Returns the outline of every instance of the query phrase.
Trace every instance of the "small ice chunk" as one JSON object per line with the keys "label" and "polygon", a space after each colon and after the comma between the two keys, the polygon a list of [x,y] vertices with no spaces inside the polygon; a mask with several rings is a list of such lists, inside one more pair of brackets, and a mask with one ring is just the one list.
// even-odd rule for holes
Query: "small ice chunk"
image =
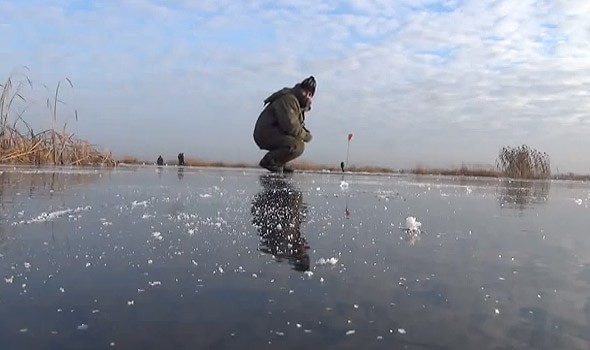
{"label": "small ice chunk", "polygon": [[101,312],[97,309],[93,310],[92,309],[92,314],[95,314]]}
{"label": "small ice chunk", "polygon": [[162,233],[155,231],[157,232],[153,232],[152,235],[155,239],[160,240],[164,239],[163,238],[161,234]]}
{"label": "small ice chunk", "polygon": [[575,199],[575,203],[578,205],[582,205],[583,204],[583,200],[581,199]]}
{"label": "small ice chunk", "polygon": [[159,281],[151,281],[149,282],[148,282],[150,286],[160,286],[161,284],[161,282]]}
{"label": "small ice chunk", "polygon": [[313,272],[309,270],[307,271],[305,271],[304,274],[309,277],[313,276]]}
{"label": "small ice chunk", "polygon": [[134,300],[129,300],[128,302],[127,300],[127,305],[130,306],[134,305]]}
{"label": "small ice chunk", "polygon": [[134,208],[138,206],[140,206],[147,207],[148,201],[146,200],[139,202],[135,200],[135,201],[132,202],[132,208]]}
{"label": "small ice chunk", "polygon": [[20,331],[18,332],[25,333],[30,329],[26,328],[22,328],[18,330]]}
{"label": "small ice chunk", "polygon": [[220,273],[224,273],[224,271],[222,267],[220,266],[219,265],[218,269]]}
{"label": "small ice chunk", "polygon": [[110,345],[110,347],[114,347],[115,346],[115,342],[111,342]]}
{"label": "small ice chunk", "polygon": [[59,289],[61,293],[64,293],[65,291],[66,290],[62,287],[59,288]]}
{"label": "small ice chunk", "polygon": [[11,284],[13,283],[14,277],[15,276],[10,276],[12,277],[7,277],[9,278],[5,277],[4,279],[6,283]]}
{"label": "small ice chunk", "polygon": [[278,230],[282,230],[282,226],[280,223],[276,225],[276,229]]}
{"label": "small ice chunk", "polygon": [[331,265],[335,265],[338,261],[338,259],[334,257],[326,259],[325,258],[321,258],[315,263],[318,265],[326,265],[330,264]]}
{"label": "small ice chunk", "polygon": [[398,333],[402,334],[406,334],[406,330],[404,328],[400,328],[396,331],[398,331]]}
{"label": "small ice chunk", "polygon": [[283,336],[286,334],[283,332],[277,331],[274,333],[278,336]]}
{"label": "small ice chunk", "polygon": [[349,188],[349,186],[348,182],[344,181],[343,179],[340,184],[340,188],[343,190],[345,190]]}
{"label": "small ice chunk", "polygon": [[417,217],[410,216],[406,218],[406,230],[411,233],[420,233],[421,222],[417,221],[416,218]]}
{"label": "small ice chunk", "polygon": [[88,261],[85,266],[86,266],[86,268],[90,267],[91,265],[90,261],[89,263]]}
{"label": "small ice chunk", "polygon": [[258,277],[256,273],[252,273],[252,277],[255,278],[257,278]]}
{"label": "small ice chunk", "polygon": [[346,335],[350,335],[355,334],[356,331],[354,330],[348,330],[346,333]]}
{"label": "small ice chunk", "polygon": [[77,329],[78,330],[84,331],[88,329],[88,325],[84,324],[82,324],[78,326]]}
{"label": "small ice chunk", "polygon": [[500,314],[499,308],[498,310],[496,307],[495,312],[495,314]]}
{"label": "small ice chunk", "polygon": [[150,258],[147,262],[148,264],[152,264],[153,262],[152,258],[151,260]]}
{"label": "small ice chunk", "polygon": [[302,328],[302,325],[298,323],[296,325],[297,328]]}
{"label": "small ice chunk", "polygon": [[358,309],[359,307],[359,305],[357,304],[355,304],[353,305],[355,309]]}
{"label": "small ice chunk", "polygon": [[31,265],[29,262],[25,262],[24,265],[24,266],[26,269],[30,269]]}

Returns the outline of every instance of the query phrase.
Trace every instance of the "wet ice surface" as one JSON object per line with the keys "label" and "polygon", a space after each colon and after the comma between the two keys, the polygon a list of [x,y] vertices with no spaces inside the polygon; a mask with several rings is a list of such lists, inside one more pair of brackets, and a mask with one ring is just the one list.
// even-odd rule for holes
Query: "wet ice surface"
{"label": "wet ice surface", "polygon": [[425,177],[377,176],[314,174],[295,174],[284,179],[254,171],[159,168],[120,168],[116,170],[71,169],[58,171],[0,167],[0,348],[5,349],[194,349],[259,348],[442,349],[590,349],[590,239],[588,235],[590,191],[589,184],[561,182],[546,183]]}

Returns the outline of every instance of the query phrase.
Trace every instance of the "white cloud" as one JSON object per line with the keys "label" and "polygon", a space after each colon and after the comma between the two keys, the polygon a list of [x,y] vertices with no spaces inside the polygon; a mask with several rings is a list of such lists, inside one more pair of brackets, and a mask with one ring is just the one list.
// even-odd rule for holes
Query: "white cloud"
{"label": "white cloud", "polygon": [[[340,162],[347,132],[355,132],[353,161],[402,167],[431,163],[492,162],[500,146],[528,142],[542,150],[547,150],[560,169],[590,172],[590,157],[579,152],[581,146],[590,146],[586,133],[590,131],[590,5],[584,2],[528,0],[468,1],[349,1],[340,6],[328,1],[196,1],[188,0],[168,1],[140,0],[108,1],[89,9],[76,9],[68,0],[19,4],[0,4],[0,13],[9,42],[0,48],[1,57],[8,57],[3,74],[24,63],[31,67],[33,75],[51,85],[67,75],[77,85],[70,98],[82,111],[76,131],[93,141],[113,147],[116,152],[143,155],[186,153],[204,157],[254,161],[261,155],[251,140],[252,127],[265,97],[277,89],[295,83],[312,73],[318,80],[318,93],[308,120],[315,137],[303,157],[310,160]],[[166,131],[156,137],[144,136],[158,130]]]}

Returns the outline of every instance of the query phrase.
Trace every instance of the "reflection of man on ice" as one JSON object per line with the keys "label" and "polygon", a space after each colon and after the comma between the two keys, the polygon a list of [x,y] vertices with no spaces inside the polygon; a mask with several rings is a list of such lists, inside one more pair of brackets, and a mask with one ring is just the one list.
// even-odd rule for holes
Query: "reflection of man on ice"
{"label": "reflection of man on ice", "polygon": [[255,197],[252,203],[251,212],[253,216],[252,222],[257,228],[261,238],[261,251],[273,255],[278,262],[285,259],[294,266],[294,270],[307,271],[310,267],[310,259],[307,252],[309,247],[301,232],[301,225],[304,220],[306,208],[303,202],[302,193],[282,178],[264,175],[259,178],[263,189]]}
{"label": "reflection of man on ice", "polygon": [[268,151],[258,165],[272,172],[278,172],[282,171],[287,173],[294,172],[286,164],[302,155],[305,147],[304,142],[311,142],[312,136],[310,132],[305,126],[305,112],[309,111],[316,88],[315,77],[311,76],[291,88],[284,88],[270,95],[264,102],[266,106],[259,116],[254,129],[253,138],[259,148]]}

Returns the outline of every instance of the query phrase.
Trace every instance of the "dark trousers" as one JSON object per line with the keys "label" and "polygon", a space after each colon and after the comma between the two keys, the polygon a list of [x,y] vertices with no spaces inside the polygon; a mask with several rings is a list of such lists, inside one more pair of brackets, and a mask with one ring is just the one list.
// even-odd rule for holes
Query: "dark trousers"
{"label": "dark trousers", "polygon": [[255,141],[259,148],[268,151],[261,161],[283,165],[297,158],[303,154],[305,147],[304,142],[289,135],[279,134],[273,135],[265,135],[265,137],[254,137]]}

